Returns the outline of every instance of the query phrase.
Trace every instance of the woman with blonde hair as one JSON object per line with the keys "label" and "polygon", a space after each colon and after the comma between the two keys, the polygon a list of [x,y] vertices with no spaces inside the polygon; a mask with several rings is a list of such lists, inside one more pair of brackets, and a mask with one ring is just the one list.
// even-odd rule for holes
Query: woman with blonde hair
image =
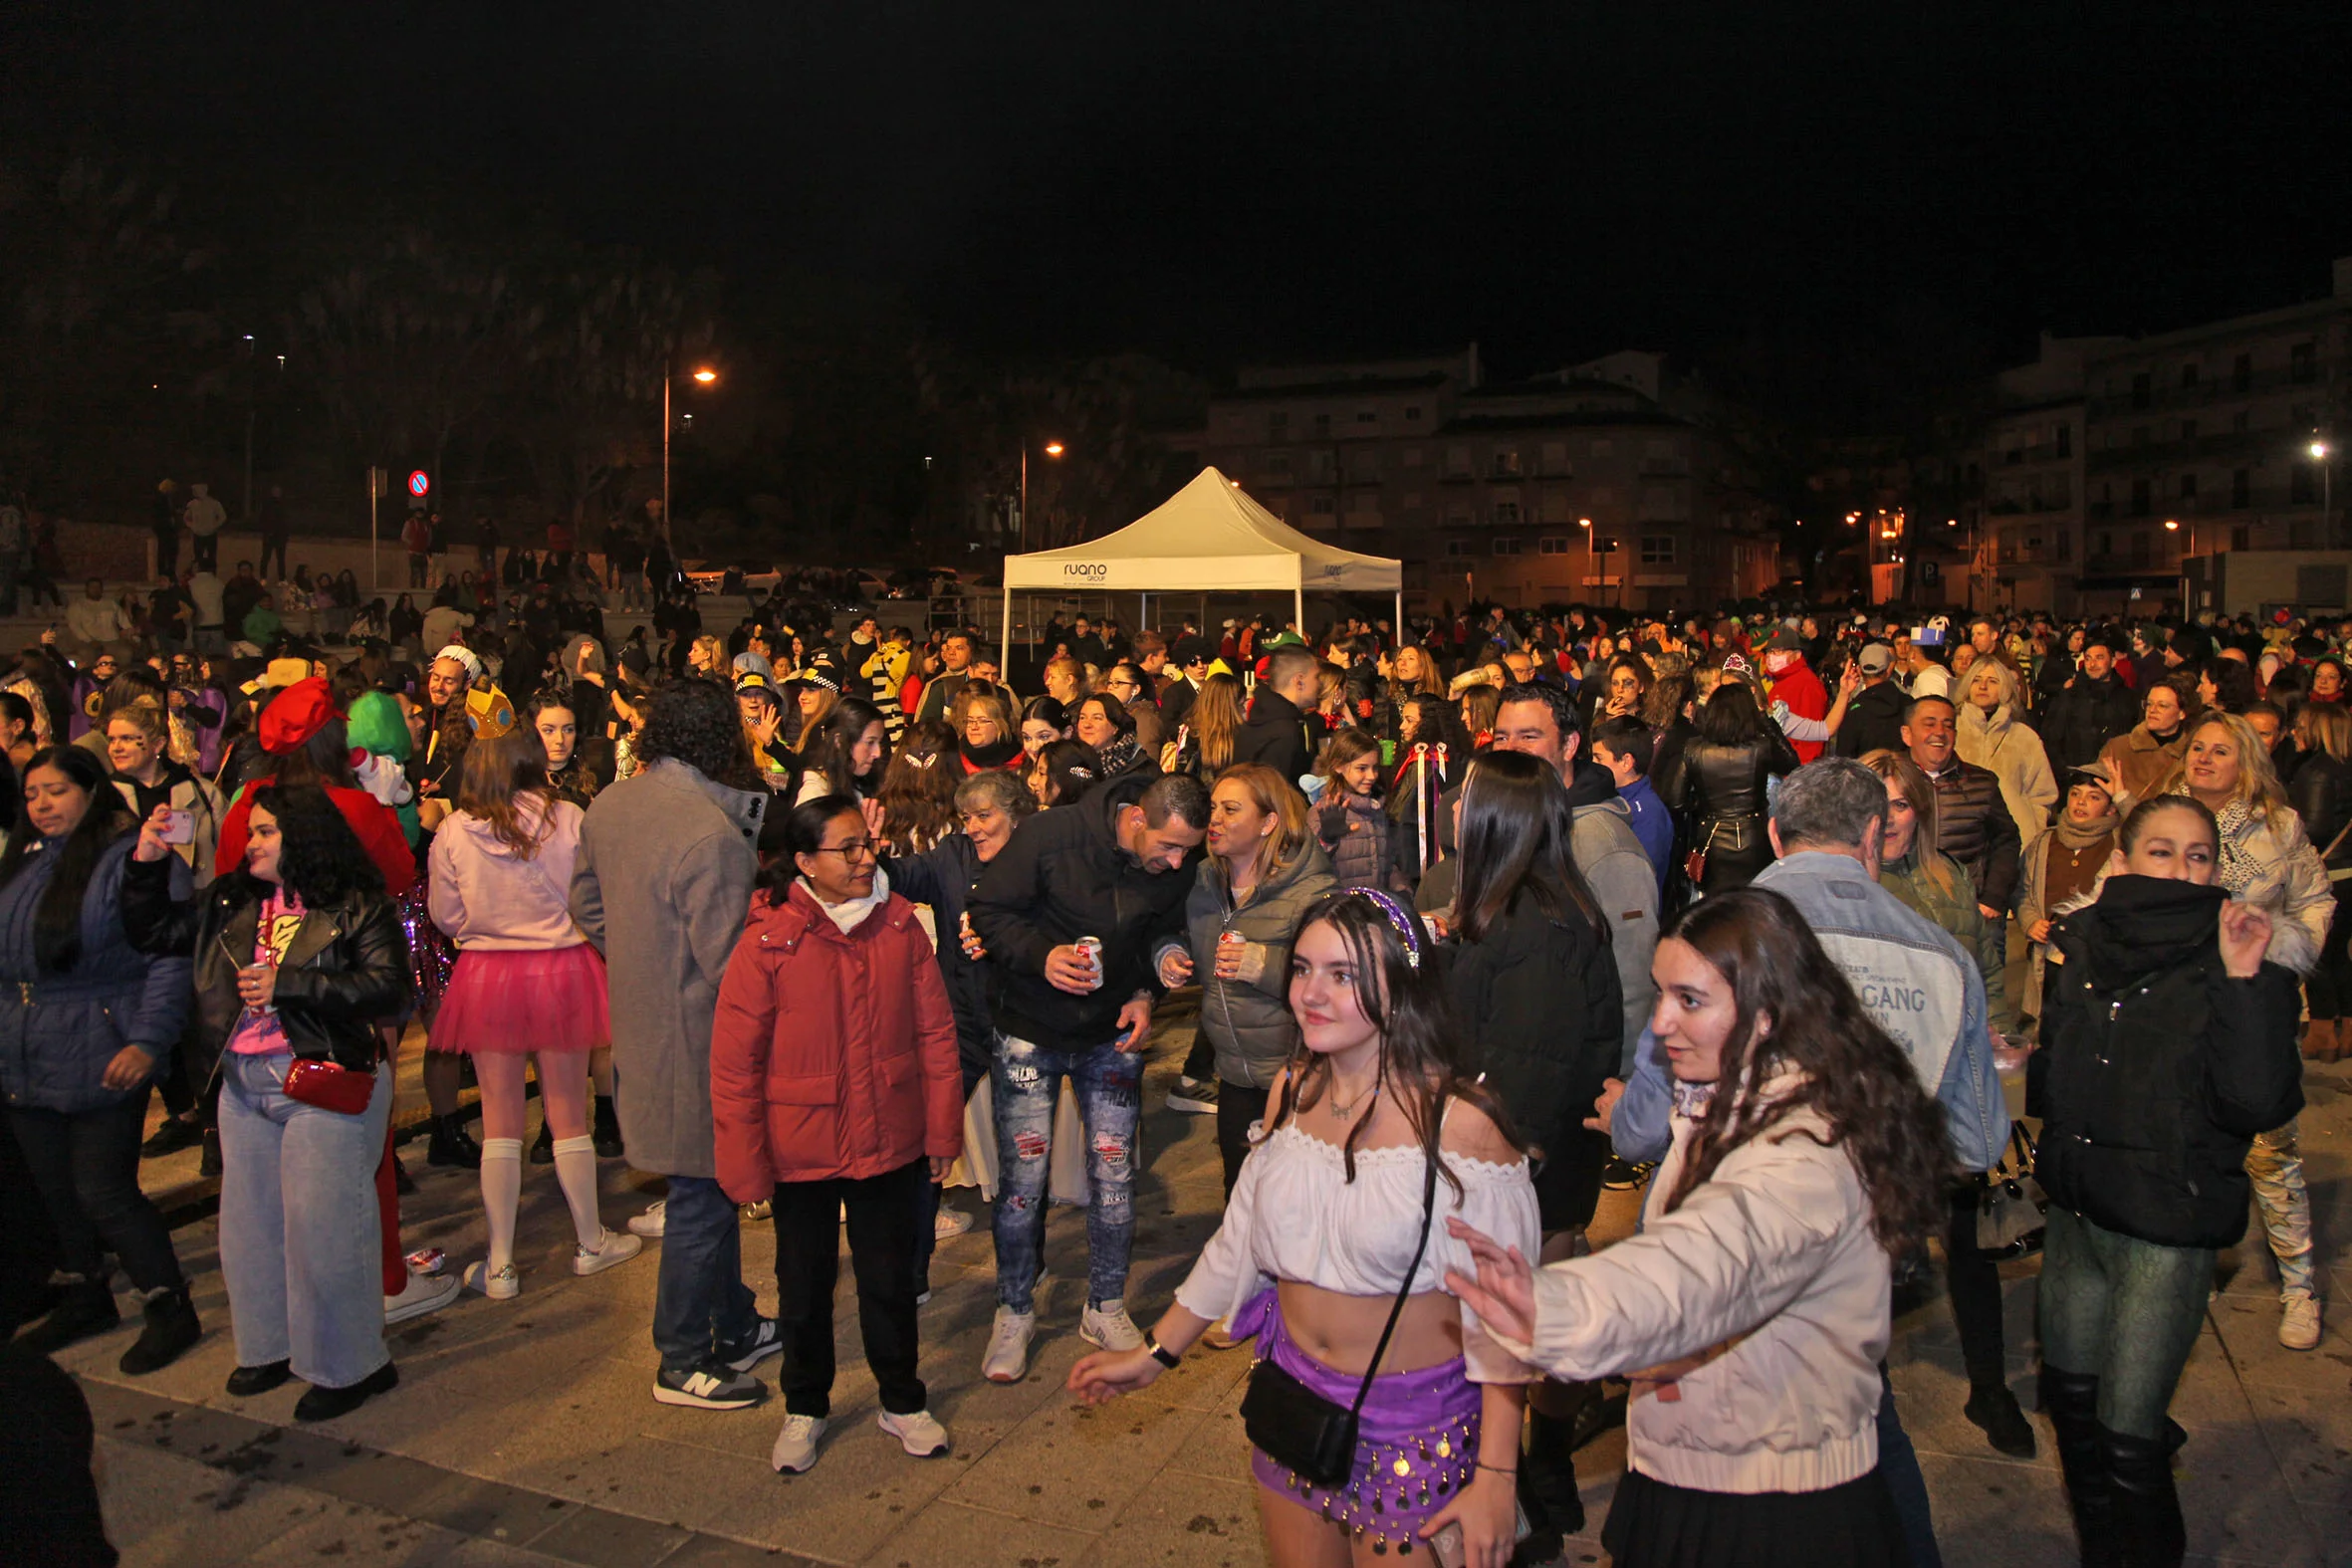
{"label": "woman with blonde hair", "polygon": [[1984,917],[1971,870],[1936,848],[1940,830],[1938,802],[1933,784],[1910,758],[1902,753],[1879,748],[1859,759],[1888,783],[1889,809],[1883,842],[1879,883],[1917,913],[1954,936],[1976,961],[1987,987],[1989,1008],[1997,1009],[2000,1002],[2004,960],[2002,928]]}
{"label": "woman with blonde hair", "polygon": [[729,662],[724,642],[714,635],[701,635],[694,638],[687,653],[687,673],[706,675],[723,680],[729,677]]}
{"label": "woman with blonde hair", "polygon": [[1214,780],[1232,765],[1237,737],[1243,723],[1243,705],[1240,681],[1228,672],[1207,675],[1180,728],[1179,738],[1163,748],[1162,765],[1164,773],[1189,772],[1205,780]]}
{"label": "woman with blonde hair", "polygon": [[[2315,971],[2336,903],[2327,869],[2276,779],[2266,748],[2243,716],[2208,714],[2192,728],[2181,765],[2162,792],[2189,795],[2213,813],[2217,821],[2219,858],[2213,880],[2234,898],[2264,910],[2272,925],[2263,957],[2303,978]],[[2280,1275],[2282,1315],[2278,1341],[2289,1349],[2314,1350],[2321,1338],[2321,1307],[2310,1231],[2310,1202],[2300,1160],[2297,1122],[2255,1136],[2246,1167]]]}
{"label": "woman with blonde hair", "polygon": [[1958,708],[1956,749],[1963,761],[1996,774],[2003,799],[2023,841],[2031,839],[2045,827],[2060,792],[2040,737],[2019,720],[2019,689],[2015,670],[1999,658],[1984,658],[1974,663],[1962,684],[1964,699]]}
{"label": "woman with blonde hair", "polygon": [[995,769],[1017,769],[1024,758],[1024,743],[1011,701],[1000,686],[969,680],[957,693],[952,706],[952,717],[963,778]]}

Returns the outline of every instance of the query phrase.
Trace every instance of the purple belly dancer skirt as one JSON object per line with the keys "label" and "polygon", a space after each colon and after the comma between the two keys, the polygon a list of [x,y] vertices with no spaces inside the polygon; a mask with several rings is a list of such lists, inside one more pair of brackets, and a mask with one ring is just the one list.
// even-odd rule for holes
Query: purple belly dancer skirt
{"label": "purple belly dancer skirt", "polygon": [[[1470,1481],[1479,1447],[1483,1404],[1482,1388],[1468,1379],[1464,1361],[1458,1357],[1440,1365],[1375,1377],[1360,1414],[1355,1463],[1345,1486],[1330,1490],[1305,1481],[1259,1450],[1253,1453],[1253,1471],[1264,1486],[1375,1543],[1376,1551],[1420,1549],[1419,1530]],[[1268,1289],[1235,1315],[1233,1337],[1255,1337],[1260,1360],[1271,1360],[1316,1394],[1343,1407],[1353,1405],[1362,1375],[1337,1371],[1308,1356],[1289,1337],[1276,1291]]]}

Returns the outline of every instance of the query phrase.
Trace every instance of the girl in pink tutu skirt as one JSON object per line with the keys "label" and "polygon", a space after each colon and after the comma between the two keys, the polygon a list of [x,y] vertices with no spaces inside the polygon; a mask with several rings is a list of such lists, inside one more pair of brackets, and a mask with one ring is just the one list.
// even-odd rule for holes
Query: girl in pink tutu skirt
{"label": "girl in pink tutu skirt", "polygon": [[484,1133],[480,1180],[489,1232],[488,1257],[467,1266],[463,1283],[497,1300],[519,1294],[514,1239],[523,1166],[526,1057],[536,1056],[545,1120],[554,1133],[554,1164],[578,1233],[572,1270],[585,1276],[625,1261],[642,1247],[639,1237],[606,1230],[600,1221],[588,1098],[588,1054],[611,1040],[603,961],[571,921],[567,901],[583,816],[580,806],[554,796],[535,737],[511,735],[477,740],[464,757],[454,812],[442,824],[431,847],[430,914],[459,952],[428,1040],[432,1050],[472,1054],[481,1091]]}

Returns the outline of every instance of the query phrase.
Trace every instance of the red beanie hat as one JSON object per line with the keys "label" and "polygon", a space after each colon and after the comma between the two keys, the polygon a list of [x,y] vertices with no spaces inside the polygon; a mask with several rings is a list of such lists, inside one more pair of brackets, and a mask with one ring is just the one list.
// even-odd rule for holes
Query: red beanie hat
{"label": "red beanie hat", "polygon": [[272,755],[287,755],[305,746],[336,714],[327,679],[313,676],[287,687],[262,711],[258,726],[258,735],[264,751]]}

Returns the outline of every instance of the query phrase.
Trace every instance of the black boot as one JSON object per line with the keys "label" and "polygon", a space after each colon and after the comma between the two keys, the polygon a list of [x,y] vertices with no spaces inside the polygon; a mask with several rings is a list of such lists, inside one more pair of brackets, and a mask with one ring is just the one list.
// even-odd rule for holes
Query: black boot
{"label": "black boot", "polygon": [[2098,1433],[2106,1451],[2113,1491],[2113,1518],[2119,1568],[2178,1568],[2185,1556],[2186,1533],[2170,1458],[2177,1444],[2168,1438],[2152,1440],[2117,1434],[2102,1427]]}
{"label": "black boot", "polygon": [[415,1195],[417,1191],[416,1185],[395,1150],[393,1157],[393,1171],[396,1197]]}
{"label": "black boot", "polygon": [[77,1342],[118,1326],[120,1316],[111,1287],[106,1281],[75,1279],[62,1282],[58,1301],[45,1318],[22,1333],[15,1344],[36,1354],[51,1355]]}
{"label": "black boot", "polygon": [[200,1178],[219,1178],[222,1173],[222,1157],[217,1127],[207,1127],[203,1130],[199,1172]]}
{"label": "black boot", "polygon": [[2035,1456],[2037,1447],[2033,1430],[2005,1383],[1997,1376],[1973,1381],[1972,1392],[1964,1408],[1964,1417],[1985,1432],[1990,1446],[2012,1458],[2029,1459]]}
{"label": "black boot", "polygon": [[2079,1561],[2085,1568],[2115,1568],[2118,1561],[2114,1517],[2114,1498],[2107,1452],[2097,1421],[2098,1377],[2067,1372],[2045,1365],[2039,1375],[2039,1404],[2052,1423],[2068,1500],[2078,1537]]}
{"label": "black boot", "polygon": [[466,1129],[464,1113],[454,1112],[447,1115],[432,1117],[428,1150],[428,1165],[435,1167],[452,1167],[479,1170],[482,1153],[479,1145]]}
{"label": "black boot", "polygon": [[[1522,1462],[1523,1485],[1540,1498],[1550,1526],[1564,1538],[1582,1532],[1586,1522],[1573,1460],[1576,1416],[1555,1417],[1530,1410],[1526,1450]],[[1587,1398],[1598,1391],[1585,1387]]]}
{"label": "black boot", "polygon": [[124,1375],[143,1376],[167,1366],[200,1340],[202,1331],[185,1283],[156,1292],[146,1300],[144,1308],[145,1325],[138,1339],[126,1350],[118,1365]]}
{"label": "black boot", "polygon": [[612,1096],[599,1095],[594,1097],[594,1112],[592,1130],[594,1150],[598,1157],[607,1159],[623,1157],[624,1147]]}
{"label": "black boot", "polygon": [[552,1165],[554,1161],[552,1131],[543,1117],[542,1124],[537,1138],[530,1147],[527,1156],[529,1163],[538,1166]]}
{"label": "black boot", "polygon": [[143,1158],[160,1158],[193,1146],[200,1142],[203,1130],[200,1119],[191,1119],[175,1115],[166,1117],[156,1131],[141,1144],[140,1153]]}

